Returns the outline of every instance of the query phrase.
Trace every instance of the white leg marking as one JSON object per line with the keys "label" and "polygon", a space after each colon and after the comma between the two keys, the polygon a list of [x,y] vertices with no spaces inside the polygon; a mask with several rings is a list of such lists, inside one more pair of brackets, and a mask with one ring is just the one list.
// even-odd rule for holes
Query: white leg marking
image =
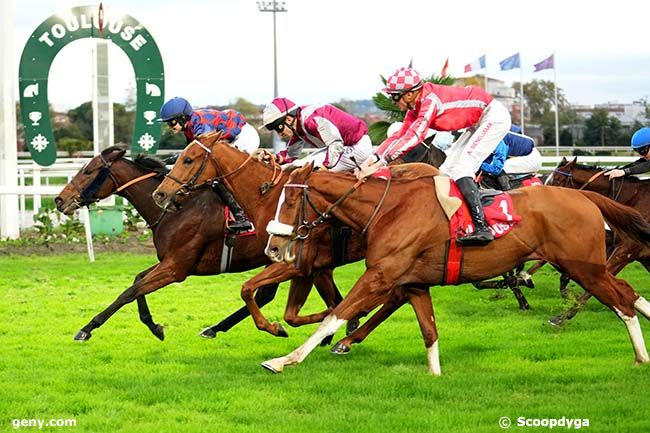
{"label": "white leg marking", "polygon": [[439,356],[438,339],[433,343],[434,344],[427,349],[427,354],[429,367],[429,371],[432,375],[437,376],[441,376],[441,369],[440,365]]}
{"label": "white leg marking", "polygon": [[274,372],[278,373],[282,371],[284,366],[296,364],[302,362],[309,354],[324,338],[335,333],[346,321],[342,319],[337,319],[335,315],[328,315],[314,333],[299,347],[287,355],[283,357],[276,358],[263,362],[262,366]]}
{"label": "white leg marking", "polygon": [[639,299],[635,302],[634,307],[644,316],[649,320],[650,320],[650,302],[648,302],[645,298],[641,297],[639,297]]}
{"label": "white leg marking", "polygon": [[614,309],[624,322],[626,326],[636,354],[636,362],[642,364],[650,362],[650,358],[648,355],[642,333],[638,318],[636,315],[633,317],[627,316],[617,309],[615,307]]}

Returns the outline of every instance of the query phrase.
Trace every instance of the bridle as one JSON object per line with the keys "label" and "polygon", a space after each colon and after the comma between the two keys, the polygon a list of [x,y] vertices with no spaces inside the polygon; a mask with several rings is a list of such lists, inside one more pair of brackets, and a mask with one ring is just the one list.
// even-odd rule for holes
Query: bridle
{"label": "bridle", "polygon": [[[599,171],[593,175],[582,185],[578,188],[576,188],[577,185],[573,173],[565,171],[558,169],[554,169],[553,173],[561,174],[567,178],[569,187],[574,189],[583,190],[599,177],[604,174],[607,170],[603,170]],[[616,179],[614,178],[609,180],[611,185],[609,190],[608,197],[616,201],[620,195],[625,180],[621,177],[618,188],[616,186]]]}
{"label": "bridle", "polygon": [[[213,154],[212,148],[216,142],[215,140],[209,148],[198,140],[194,140],[191,144],[197,144],[203,151],[203,155],[201,163],[197,172],[193,174],[189,180],[185,182],[169,173],[165,176],[167,177],[180,185],[179,189],[176,191],[176,195],[184,196],[188,195],[192,192],[221,181],[241,171],[251,160],[254,155],[251,154],[236,168],[231,172],[208,179],[198,184],[196,183],[205,170],[208,161],[212,162],[216,167],[219,173],[223,173],[222,168],[217,159]],[[282,171],[278,165],[273,162],[273,172],[271,180],[263,183],[260,188],[262,194],[266,194],[271,188],[279,183],[282,175]]]}
{"label": "bridle", "polygon": [[[79,195],[72,200],[74,205],[78,208],[85,207],[101,200],[95,196],[107,178],[111,180],[115,188],[116,194],[123,191],[127,194],[129,194],[127,190],[130,186],[159,174],[155,172],[148,173],[133,179],[121,185],[119,181],[111,169],[112,165],[114,161],[107,161],[102,154],[97,155],[103,165],[83,174],[87,176],[98,170],[100,171],[90,184],[82,189],[72,178],[69,182]],[[168,211],[163,209],[158,219],[152,224],[148,225],[149,229],[155,227],[162,219]]]}
{"label": "bridle", "polygon": [[[314,203],[309,194],[309,185],[288,183],[283,186],[283,190],[287,188],[298,188],[302,189],[302,194],[300,208],[297,220],[298,224],[295,230],[291,226],[291,232],[294,236],[292,240],[298,240],[303,241],[308,238],[314,228],[331,218],[332,211],[336,208],[362,185],[363,185],[368,178],[361,178],[353,186],[323,211],[319,210]],[[364,236],[369,227],[374,220],[383,204],[391,184],[391,177],[386,182],[386,187],[382,196],[370,217],[361,232]],[[307,211],[307,205],[316,213],[317,217],[311,222],[306,219]],[[283,234],[275,234],[273,235],[283,236]],[[280,225],[284,224],[276,222]]]}

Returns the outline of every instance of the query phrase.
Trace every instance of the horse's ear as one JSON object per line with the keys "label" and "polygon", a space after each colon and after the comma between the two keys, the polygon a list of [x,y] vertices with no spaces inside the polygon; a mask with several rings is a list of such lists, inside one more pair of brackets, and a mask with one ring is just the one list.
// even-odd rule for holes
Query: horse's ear
{"label": "horse's ear", "polygon": [[112,146],[105,149],[100,154],[106,159],[112,161],[122,158],[125,154],[127,150],[127,146]]}
{"label": "horse's ear", "polygon": [[568,163],[567,159],[565,158],[567,157],[562,157],[562,160],[560,161],[560,165],[564,165]]}
{"label": "horse's ear", "polygon": [[570,164],[573,166],[577,164],[577,157],[578,156],[574,157]]}

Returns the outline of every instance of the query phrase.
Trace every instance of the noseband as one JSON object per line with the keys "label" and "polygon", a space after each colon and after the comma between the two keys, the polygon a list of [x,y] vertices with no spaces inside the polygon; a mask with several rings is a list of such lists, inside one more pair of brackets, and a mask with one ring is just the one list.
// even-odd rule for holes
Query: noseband
{"label": "noseband", "polygon": [[90,174],[96,170],[100,170],[98,174],[88,186],[82,189],[75,183],[74,178],[70,180],[70,183],[79,195],[73,199],[73,203],[79,207],[88,206],[91,204],[99,201],[99,199],[94,197],[108,177],[117,189],[119,187],[119,183],[113,174],[111,170],[112,161],[106,161],[104,157],[100,153],[99,158],[102,163],[102,166],[86,174]]}

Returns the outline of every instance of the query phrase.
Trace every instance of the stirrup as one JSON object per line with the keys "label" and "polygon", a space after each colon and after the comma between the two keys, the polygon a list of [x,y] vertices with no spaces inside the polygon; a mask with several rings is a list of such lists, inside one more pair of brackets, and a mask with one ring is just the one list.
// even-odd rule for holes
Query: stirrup
{"label": "stirrup", "polygon": [[466,235],[462,236],[457,236],[456,241],[459,245],[471,246],[475,245],[476,246],[485,245],[489,243],[494,240],[494,235],[489,230],[485,231],[476,231]]}
{"label": "stirrup", "polygon": [[253,224],[250,220],[238,221],[235,220],[227,224],[226,227],[228,230],[234,233],[246,233],[255,231],[255,228]]}

